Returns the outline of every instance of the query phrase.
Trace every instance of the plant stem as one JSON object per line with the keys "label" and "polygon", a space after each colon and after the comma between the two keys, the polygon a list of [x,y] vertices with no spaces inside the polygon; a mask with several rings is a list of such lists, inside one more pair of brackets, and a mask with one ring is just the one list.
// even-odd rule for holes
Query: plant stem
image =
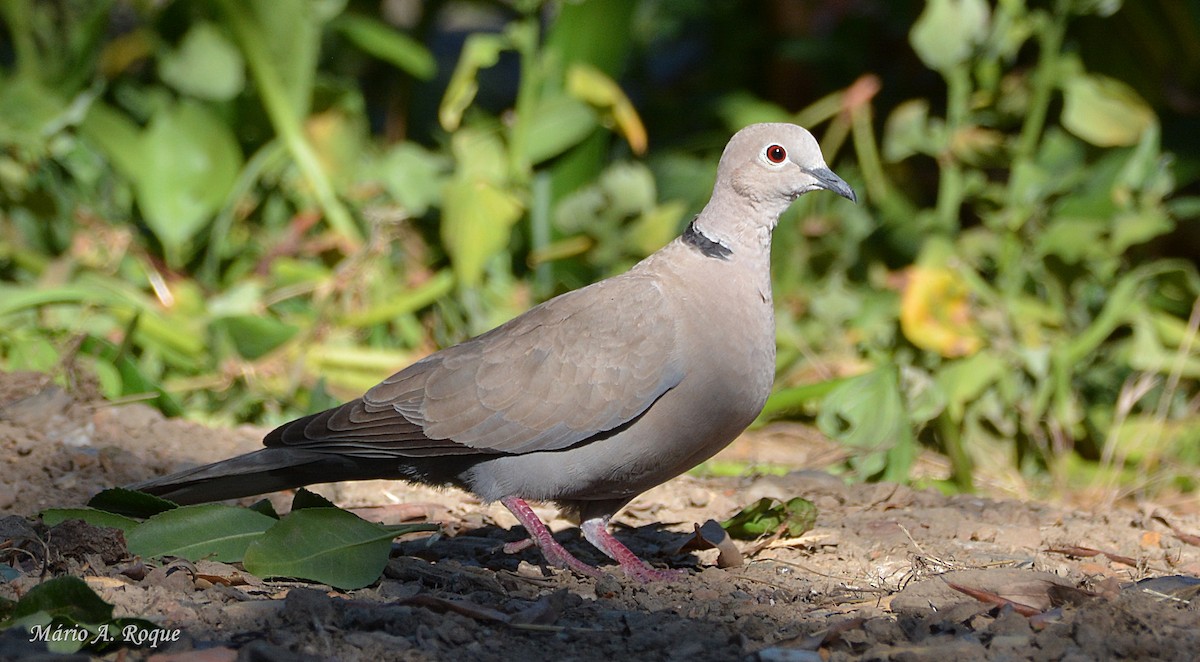
{"label": "plant stem", "polygon": [[539,31],[536,16],[524,19],[511,25],[508,30],[509,39],[517,51],[520,59],[520,78],[514,110],[514,119],[509,138],[510,173],[515,184],[522,186],[528,184],[532,175],[532,167],[527,158],[527,143],[534,106],[537,100],[541,77],[538,70],[538,41]]}
{"label": "plant stem", "polygon": [[313,147],[304,134],[301,118],[293,111],[283,84],[258,34],[249,6],[232,0],[218,0],[219,5],[227,17],[254,79],[271,123],[312,189],[325,217],[336,232],[356,247],[362,244],[363,238],[350,213],[337,196],[330,180],[323,168]]}
{"label": "plant stem", "polygon": [[948,236],[955,234],[959,227],[959,215],[964,195],[964,178],[961,165],[952,150],[952,143],[965,123],[969,112],[969,102],[971,90],[970,70],[967,63],[960,63],[946,73],[948,91],[945,139],[938,161],[941,172],[939,178],[936,215],[940,229]]}
{"label": "plant stem", "polygon": [[961,422],[954,422],[948,413],[944,412],[937,417],[936,422],[938,434],[941,438],[942,445],[951,462],[953,482],[965,491],[973,491],[972,463],[962,443],[961,430]]}
{"label": "plant stem", "polygon": [[18,76],[36,80],[43,71],[32,28],[32,20],[30,16],[30,3],[26,1],[15,0],[10,2],[0,3],[0,9],[8,26],[18,72]]}
{"label": "plant stem", "polygon": [[[552,240],[551,213],[552,177],[548,172],[543,171],[535,174],[532,179],[530,214],[531,255],[545,250]],[[539,300],[546,299],[552,294],[554,278],[554,265],[552,260],[538,262],[534,270],[534,295]]]}
{"label": "plant stem", "polygon": [[1057,10],[1053,16],[1041,14],[1037,32],[1039,51],[1038,64],[1033,77],[1034,88],[1032,98],[1022,127],[1013,161],[1015,165],[1026,162],[1032,158],[1035,153],[1042,134],[1048,112],[1052,94],[1056,86],[1061,58],[1061,48],[1066,26],[1066,14]]}

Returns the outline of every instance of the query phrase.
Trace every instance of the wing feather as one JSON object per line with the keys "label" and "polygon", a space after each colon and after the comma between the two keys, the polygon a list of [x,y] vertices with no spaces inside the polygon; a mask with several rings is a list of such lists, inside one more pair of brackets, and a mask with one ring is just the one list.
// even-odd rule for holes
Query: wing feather
{"label": "wing feather", "polygon": [[619,426],[641,414],[684,377],[675,324],[661,290],[650,277],[628,274],[557,297],[485,334],[432,355],[387,378],[356,401],[282,425],[266,437],[267,446],[289,446],[366,457],[412,457],[451,454],[518,453],[562,449]]}

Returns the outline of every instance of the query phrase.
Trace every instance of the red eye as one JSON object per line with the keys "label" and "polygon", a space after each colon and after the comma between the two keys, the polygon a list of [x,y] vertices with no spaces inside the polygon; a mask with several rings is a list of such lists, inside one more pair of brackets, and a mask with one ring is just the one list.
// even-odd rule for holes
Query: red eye
{"label": "red eye", "polygon": [[783,147],[777,144],[773,144],[766,149],[766,155],[769,161],[776,164],[781,163],[787,158],[787,152]]}

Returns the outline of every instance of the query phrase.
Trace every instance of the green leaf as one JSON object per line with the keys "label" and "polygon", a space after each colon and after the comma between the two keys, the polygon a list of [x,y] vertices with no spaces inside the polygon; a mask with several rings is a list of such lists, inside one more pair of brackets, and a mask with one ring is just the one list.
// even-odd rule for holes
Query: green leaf
{"label": "green leaf", "polygon": [[929,102],[924,99],[914,99],[902,103],[895,108],[889,116],[885,124],[882,148],[883,157],[889,162],[896,163],[918,153],[929,153],[935,149],[935,142],[931,134],[929,114]]}
{"label": "green leaf", "polygon": [[534,165],[559,155],[584,140],[598,125],[595,113],[588,105],[567,95],[557,95],[540,101],[531,112],[529,122],[536,129],[528,134],[524,146],[526,162]]}
{"label": "green leaf", "polygon": [[1157,208],[1148,210],[1131,212],[1118,215],[1113,220],[1112,232],[1109,238],[1109,250],[1114,254],[1124,253],[1129,247],[1143,243],[1172,231],[1175,226],[1173,219],[1167,214]]}
{"label": "green leaf", "polygon": [[206,558],[224,562],[241,561],[248,546],[277,522],[273,518],[246,508],[217,504],[203,504],[182,507],[153,516],[128,533],[127,544],[131,553],[149,558],[171,555],[194,561]]}
{"label": "green leaf", "polygon": [[396,530],[372,523],[342,509],[317,507],[300,510],[290,513],[247,549],[243,563],[248,571],[260,577],[291,577],[324,583],[345,590],[361,588],[370,584],[380,577],[389,557],[392,539],[401,533]]}
{"label": "green leaf", "polygon": [[330,27],[340,32],[349,40],[364,51],[422,80],[431,80],[436,73],[436,61],[425,47],[407,35],[380,21],[363,15],[353,14],[345,14],[332,21]]}
{"label": "green leaf", "polygon": [[11,622],[42,612],[53,618],[61,618],[80,623],[97,624],[112,620],[113,606],[101,599],[80,577],[64,576],[50,579],[31,588],[17,603],[10,617]]}
{"label": "green leaf", "polygon": [[1106,223],[1098,219],[1084,218],[1058,217],[1051,220],[1035,240],[1036,252],[1042,256],[1054,255],[1069,263],[1077,263],[1093,258],[1097,259],[1107,256],[1104,239],[1107,229]]}
{"label": "green leaf", "polygon": [[444,176],[447,166],[447,159],[443,156],[433,153],[414,143],[406,142],[393,147],[379,163],[379,176],[389,195],[404,208],[407,213],[413,216],[423,216],[431,206],[436,204],[440,199]]}
{"label": "green leaf", "polygon": [[757,420],[761,422],[801,412],[806,407],[818,403],[841,384],[851,378],[835,378],[819,382],[781,389],[771,394]]}
{"label": "green leaf", "polygon": [[179,266],[184,246],[217,211],[233,186],[241,165],[241,153],[228,126],[211,112],[195,102],[184,101],[157,113],[141,137],[144,162],[138,170],[134,181],[139,205],[151,230],[164,245],[173,266]]}
{"label": "green leaf", "polygon": [[201,99],[225,101],[236,97],[245,87],[245,74],[244,63],[240,53],[231,41],[211,23],[198,23],[192,27],[184,37],[178,49],[167,53],[160,58],[158,71],[161,78],[178,91]]}
{"label": "green leaf", "polygon": [[141,523],[135,519],[111,512],[90,508],[51,508],[41,511],[40,516],[47,526],[53,526],[67,520],[78,519],[94,526],[115,528],[127,532]]}
{"label": "green leaf", "polygon": [[321,495],[304,488],[301,488],[296,491],[291,504],[291,510],[296,511],[308,508],[336,508],[336,505],[328,499]]}
{"label": "green leaf", "polygon": [[461,286],[473,287],[481,282],[485,265],[489,259],[507,247],[513,227],[522,214],[523,209],[519,199],[489,182],[455,180],[446,187],[442,212],[441,237]]}
{"label": "green leaf", "polygon": [[1104,76],[1093,74],[1084,74],[1071,77],[1063,87],[1064,103],[1062,114],[1062,123],[1065,128],[1077,136],[1097,146],[1104,147],[1133,145],[1138,142],[1144,131],[1158,121],[1154,112],[1134,90],[1123,82]]}
{"label": "green leaf", "polygon": [[280,516],[275,509],[271,501],[265,497],[248,506],[249,509],[272,518],[272,519],[279,520]]}
{"label": "green leaf", "polygon": [[917,54],[928,67],[943,73],[967,61],[973,54],[977,45],[983,42],[987,35],[989,20],[989,8],[986,0],[927,0],[925,8],[914,24],[909,37],[910,42]]}
{"label": "green leaf", "polygon": [[129,489],[119,487],[104,490],[92,497],[86,504],[90,507],[109,512],[136,518],[147,518],[179,507],[177,504],[159,497]]}
{"label": "green leaf", "polygon": [[947,414],[957,423],[963,420],[966,405],[976,400],[992,385],[1002,377],[1006,369],[1006,365],[1000,357],[985,349],[969,357],[948,362],[938,373],[935,380],[938,388],[945,397]]}
{"label": "green leaf", "polygon": [[493,67],[499,60],[500,53],[510,47],[509,39],[501,34],[475,33],[467,37],[455,69],[448,84],[438,112],[439,122],[446,131],[453,131],[459,127],[463,114],[473,101],[478,91],[477,77],[479,69]]}
{"label": "green leaf", "polygon": [[750,540],[782,530],[789,537],[797,537],[812,529],[817,517],[817,510],[814,504],[806,499],[797,497],[786,502],[775,504],[775,499],[765,497],[745,508],[721,524],[731,537],[739,539]]}
{"label": "green leaf", "polygon": [[0,628],[23,626],[33,634],[35,626],[52,634],[47,646],[51,653],[68,654],[84,649],[99,653],[119,645],[148,646],[163,639],[151,632],[163,630],[145,619],[131,618],[112,619],[113,606],[104,601],[81,578],[65,576],[51,579],[32,588],[12,608],[10,619],[0,623]]}
{"label": "green leaf", "polygon": [[240,356],[248,360],[255,360],[271,352],[291,339],[300,330],[297,326],[285,323],[271,317],[256,315],[237,315],[214,320],[213,327],[228,335]]}
{"label": "green leaf", "polygon": [[[842,382],[823,399],[816,423],[823,433],[862,452],[851,461],[861,478],[875,477],[886,469],[885,477],[889,479],[897,475],[903,481],[907,476],[908,466],[887,466],[888,450],[915,446],[911,425],[899,388],[897,368],[887,365]],[[901,454],[892,457],[905,457]]]}
{"label": "green leaf", "polygon": [[56,95],[54,90],[48,89],[32,76],[5,77],[0,87],[0,144],[7,148],[18,147],[36,154],[41,153],[47,148],[46,141],[50,137],[46,129],[66,108],[66,103]]}

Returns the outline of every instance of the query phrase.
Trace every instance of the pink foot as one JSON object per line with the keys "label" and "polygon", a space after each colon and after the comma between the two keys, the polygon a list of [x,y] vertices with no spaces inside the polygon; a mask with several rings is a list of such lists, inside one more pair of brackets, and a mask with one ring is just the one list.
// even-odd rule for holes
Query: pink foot
{"label": "pink foot", "polygon": [[[529,540],[540,549],[545,559],[550,565],[571,570],[582,575],[597,578],[603,576],[600,570],[581,561],[572,555],[555,540],[545,525],[524,500],[514,497],[505,497],[499,501],[512,512],[530,535]],[[511,545],[517,551],[528,546],[523,541],[504,545],[507,553]]]}
{"label": "pink foot", "polygon": [[665,570],[654,568],[641,559],[607,531],[608,517],[600,517],[584,521],[580,527],[585,538],[592,544],[618,563],[627,576],[642,583],[657,581],[669,581],[681,579],[688,574],[686,570],[670,569]]}

